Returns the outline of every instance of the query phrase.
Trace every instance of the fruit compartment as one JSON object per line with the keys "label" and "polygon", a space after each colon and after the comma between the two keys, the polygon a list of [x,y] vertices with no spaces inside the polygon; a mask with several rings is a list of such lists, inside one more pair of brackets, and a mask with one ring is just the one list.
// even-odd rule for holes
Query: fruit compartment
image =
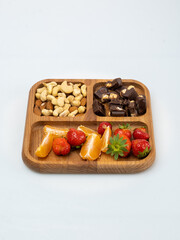
{"label": "fruit compartment", "polygon": [[[123,86],[128,87],[129,85],[133,85],[135,88],[137,93],[140,94],[145,95],[147,99],[146,93],[145,86],[137,81],[135,80],[122,80],[123,84]],[[102,116],[96,115],[96,112],[95,114],[93,109],[93,112],[96,116],[104,118],[109,117],[116,119],[117,118],[135,118],[140,117],[146,115],[148,106],[148,102],[147,100],[146,112],[144,114],[135,116],[135,117],[130,116],[126,116],[118,117],[120,116],[115,117],[117,116],[112,116],[108,115],[109,111],[108,103],[103,103],[104,107],[105,107],[106,115],[107,116]],[[93,89],[93,101],[97,98],[94,96],[94,92],[95,92],[102,87],[104,87],[106,82],[108,81],[103,81],[99,80],[98,82],[94,84]]]}
{"label": "fruit compartment", "polygon": [[[51,151],[49,155],[45,158],[39,158],[35,155],[35,151],[41,142],[43,135],[43,127],[46,125],[50,125],[59,128],[74,128],[76,129],[81,124],[77,121],[71,122],[62,121],[64,122],[54,122],[40,121],[33,124],[31,130],[30,140],[29,145],[29,151],[31,156],[38,161],[42,162],[51,163],[65,163],[72,162],[78,165],[81,161],[81,164],[86,164],[87,161],[82,159],[79,154],[80,150],[76,150],[72,151],[66,156],[58,156],[53,153],[53,151]],[[96,161],[100,162],[106,159],[107,160],[112,163],[117,162],[111,156],[104,153],[102,153],[100,158]],[[130,122],[126,122],[130,124],[132,132],[135,128],[145,126],[147,129],[148,132],[148,126],[142,122],[136,122],[134,123]],[[83,125],[96,131],[100,123],[100,122],[96,121],[98,122],[87,122]],[[136,160],[140,161],[142,160],[139,160],[131,154],[126,158],[119,158],[118,162],[119,161],[132,161]],[[113,131],[118,128],[118,126],[123,124],[125,122],[112,122],[112,129]],[[151,140],[150,138],[150,142],[151,144]]]}

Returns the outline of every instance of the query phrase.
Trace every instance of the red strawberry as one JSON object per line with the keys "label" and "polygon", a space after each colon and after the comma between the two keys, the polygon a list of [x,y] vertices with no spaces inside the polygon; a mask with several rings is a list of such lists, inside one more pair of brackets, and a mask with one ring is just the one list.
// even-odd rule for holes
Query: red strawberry
{"label": "red strawberry", "polygon": [[108,146],[108,150],[107,148],[106,154],[111,154],[111,156],[114,156],[115,160],[118,160],[119,155],[121,157],[126,157],[129,153],[131,149],[131,142],[129,138],[125,135],[121,135],[120,137],[118,133],[117,135],[112,138],[111,136],[110,140],[110,144]]}
{"label": "red strawberry", "polygon": [[84,132],[80,130],[77,130],[73,128],[69,129],[69,130],[67,134],[67,140],[71,146],[79,146],[85,142],[86,140],[86,136]]}
{"label": "red strawberry", "polygon": [[119,135],[125,134],[123,135],[126,135],[130,140],[131,138],[131,132],[129,128],[130,128],[130,125],[128,124],[122,124],[124,125],[119,125],[119,128],[115,130],[114,135],[120,134]]}
{"label": "red strawberry", "polygon": [[98,133],[102,135],[103,135],[104,132],[107,127],[109,126],[111,129],[112,131],[112,127],[111,123],[107,122],[101,122],[99,125],[98,129]]}
{"label": "red strawberry", "polygon": [[65,138],[61,137],[63,138],[57,138],[53,140],[53,144],[52,146],[53,152],[57,155],[67,155],[70,151],[71,147],[70,145]]}
{"label": "red strawberry", "polygon": [[133,133],[133,138],[136,139],[143,139],[148,140],[149,139],[149,135],[144,127],[140,127],[142,128],[136,128]]}
{"label": "red strawberry", "polygon": [[137,140],[133,140],[132,143],[132,149],[133,155],[139,158],[143,158],[147,156],[151,150],[150,144],[147,140],[143,139],[135,139]]}

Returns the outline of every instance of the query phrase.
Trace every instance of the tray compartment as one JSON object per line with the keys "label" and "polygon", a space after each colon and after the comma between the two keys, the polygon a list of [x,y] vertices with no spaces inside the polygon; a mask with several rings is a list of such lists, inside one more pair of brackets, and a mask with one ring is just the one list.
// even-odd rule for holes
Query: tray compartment
{"label": "tray compartment", "polygon": [[[126,86],[133,85],[135,88],[138,94],[146,95],[145,90],[145,88],[136,81],[137,82],[127,81],[122,81],[124,86]],[[102,82],[99,80],[95,85],[94,83],[93,89],[93,93],[99,89],[100,88],[104,86],[105,86],[106,81],[105,83],[104,81]],[[108,104],[106,103],[104,105],[107,113],[108,108]],[[109,117],[108,115],[104,116],[101,117],[103,118]],[[111,117],[112,118],[123,118],[121,117]],[[142,115],[138,115],[137,117],[138,117],[140,116],[140,117],[144,115],[144,114]],[[95,99],[94,94],[93,95],[93,99]],[[128,118],[126,115],[125,118]],[[93,112],[95,115],[94,111]],[[97,116],[99,117],[98,114]],[[130,118],[132,118],[131,116]]]}

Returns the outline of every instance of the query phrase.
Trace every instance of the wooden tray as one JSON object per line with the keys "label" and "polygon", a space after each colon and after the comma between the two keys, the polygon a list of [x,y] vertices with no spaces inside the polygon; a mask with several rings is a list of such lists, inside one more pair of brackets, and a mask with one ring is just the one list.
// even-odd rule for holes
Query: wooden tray
{"label": "wooden tray", "polygon": [[[139,94],[145,94],[147,101],[147,109],[145,115],[134,117],[102,117],[95,115],[92,108],[93,98],[93,91],[109,80],[105,79],[47,79],[38,82],[32,86],[29,95],[25,128],[22,155],[24,162],[27,166],[36,171],[43,173],[133,173],[140,172],[151,166],[155,159],[155,148],[153,128],[152,115],[151,110],[150,95],[149,91],[145,85],[138,81],[129,79],[123,79],[123,85],[134,85]],[[133,128],[146,125],[150,136],[150,142],[152,149],[150,153],[146,158],[139,160],[131,155],[127,158],[123,158],[118,161],[114,160],[111,156],[104,153],[101,156],[97,161],[83,161],[79,155],[79,151],[72,151],[69,155],[61,157],[62,156],[57,156],[52,152],[45,158],[43,160],[35,156],[35,151],[42,139],[42,132],[44,125],[48,124],[53,126],[70,128],[71,127],[76,127],[80,125],[84,125],[93,129],[97,130],[98,124],[103,121],[109,121],[113,123],[113,131],[121,123],[130,123]],[[80,82],[86,84],[87,88],[87,110],[85,114],[73,118],[65,117],[41,116],[36,115],[33,111],[36,89],[41,86],[43,82],[55,81],[59,83],[65,80],[74,83]]]}

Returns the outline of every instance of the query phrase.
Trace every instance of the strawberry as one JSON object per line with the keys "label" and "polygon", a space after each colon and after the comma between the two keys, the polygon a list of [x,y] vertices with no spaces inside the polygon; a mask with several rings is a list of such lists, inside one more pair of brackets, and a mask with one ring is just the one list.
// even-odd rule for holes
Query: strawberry
{"label": "strawberry", "polygon": [[98,133],[102,135],[103,135],[104,132],[107,127],[109,126],[111,129],[112,131],[112,124],[108,122],[101,122],[99,125],[98,129]]}
{"label": "strawberry", "polygon": [[129,124],[122,124],[124,125],[119,125],[119,128],[115,130],[114,135],[120,134],[118,135],[120,136],[122,134],[126,135],[129,139],[131,139],[131,135],[130,126]]}
{"label": "strawberry", "polygon": [[143,139],[148,140],[149,138],[149,134],[147,132],[145,127],[140,127],[142,128],[136,128],[133,133],[133,138],[136,139]]}
{"label": "strawberry", "polygon": [[111,136],[110,140],[110,144],[108,146],[108,150],[107,148],[106,154],[111,154],[111,156],[114,156],[115,160],[118,160],[119,155],[121,157],[126,157],[129,153],[131,149],[131,142],[129,138],[125,135],[121,135],[120,137],[118,133],[117,135],[112,138]]}
{"label": "strawberry", "polygon": [[67,139],[68,143],[72,146],[79,146],[85,142],[86,140],[86,136],[84,132],[80,130],[77,130],[73,128],[69,129],[69,130],[67,134]]}
{"label": "strawberry", "polygon": [[132,149],[133,155],[139,158],[143,158],[147,156],[151,150],[150,144],[147,140],[143,139],[135,139],[137,140],[133,140],[132,143]]}
{"label": "strawberry", "polygon": [[70,145],[65,138],[61,137],[62,138],[56,138],[53,140],[53,144],[52,146],[53,152],[57,155],[67,155],[70,151],[71,147]]}

